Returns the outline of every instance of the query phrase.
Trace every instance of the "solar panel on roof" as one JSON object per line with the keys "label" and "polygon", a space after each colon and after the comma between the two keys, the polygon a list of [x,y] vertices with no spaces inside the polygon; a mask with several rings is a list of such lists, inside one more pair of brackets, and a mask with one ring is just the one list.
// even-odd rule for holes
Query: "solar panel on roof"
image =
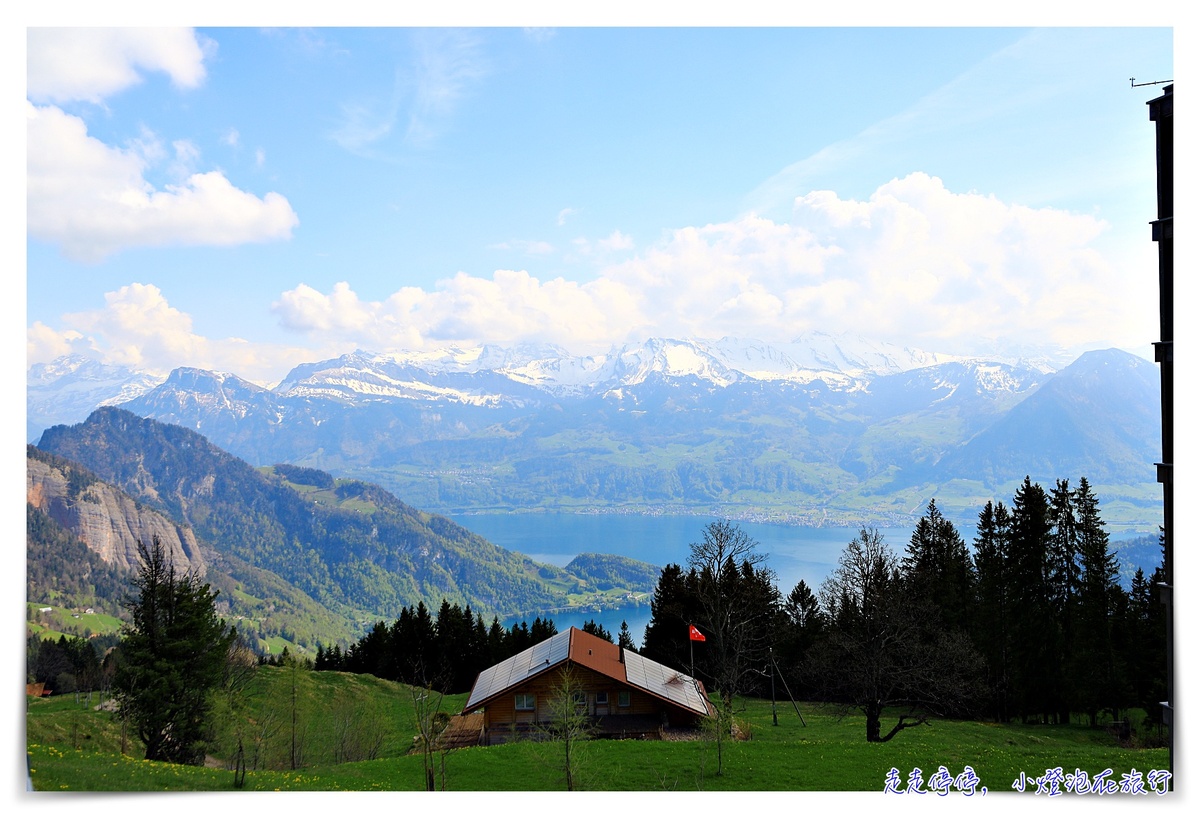
{"label": "solar panel on roof", "polygon": [[630,651],[625,651],[625,662],[627,678],[630,683],[651,693],[697,712],[706,713],[707,708],[693,679]]}
{"label": "solar panel on roof", "polygon": [[470,709],[520,681],[529,675],[554,665],[567,658],[569,646],[569,631],[566,631],[523,651],[515,656],[481,672],[473,688],[465,709]]}
{"label": "solar panel on roof", "polygon": [[567,658],[569,648],[570,630],[558,634],[534,646],[530,658],[527,672],[533,672],[555,664]]}

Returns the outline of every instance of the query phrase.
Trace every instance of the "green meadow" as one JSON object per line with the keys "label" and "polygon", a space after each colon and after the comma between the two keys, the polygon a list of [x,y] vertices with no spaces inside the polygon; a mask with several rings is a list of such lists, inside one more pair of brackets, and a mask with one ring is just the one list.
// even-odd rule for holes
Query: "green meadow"
{"label": "green meadow", "polygon": [[[602,791],[752,792],[785,791],[809,792],[882,791],[892,769],[902,790],[916,768],[927,791],[941,769],[960,784],[944,788],[948,799],[1014,793],[1013,783],[1025,779],[1025,793],[1037,792],[1037,778],[1056,768],[1093,777],[1107,769],[1117,785],[1125,775],[1144,781],[1151,771],[1168,769],[1168,753],[1156,732],[1135,722],[1135,735],[1122,745],[1109,730],[1076,724],[1050,726],[938,720],[903,731],[889,743],[867,744],[862,716],[840,716],[818,705],[781,703],[752,699],[736,702],[740,739],[715,742],[711,737],[682,741],[586,741],[575,745],[579,789]],[[424,788],[424,760],[415,749],[417,690],[368,676],[261,667],[239,709],[219,709],[213,750],[223,754],[240,734],[249,760],[243,789],[254,791],[418,791]],[[236,791],[228,759],[215,754],[204,768],[143,761],[140,746],[112,712],[94,709],[98,701],[61,696],[27,700],[27,749],[31,780],[38,791],[115,792],[152,791]],[[466,748],[435,753],[432,760],[438,789],[463,792],[563,790],[562,747],[552,742],[523,741],[499,746]],[[464,694],[433,700],[439,713],[452,714],[464,704]],[[962,775],[969,766],[977,778],[972,796]],[[292,747],[298,747],[296,770],[291,768]],[[1147,784],[1146,799],[1157,799]]]}

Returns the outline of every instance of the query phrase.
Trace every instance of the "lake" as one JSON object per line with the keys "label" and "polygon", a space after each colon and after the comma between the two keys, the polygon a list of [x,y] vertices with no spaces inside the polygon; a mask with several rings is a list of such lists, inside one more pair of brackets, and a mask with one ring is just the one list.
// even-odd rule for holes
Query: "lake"
{"label": "lake", "polygon": [[[716,517],[696,515],[584,514],[548,513],[495,513],[450,515],[454,521],[505,549],[520,552],[537,561],[563,567],[579,554],[589,552],[622,555],[661,566],[671,563],[686,565],[690,544],[702,540],[704,527]],[[846,544],[858,536],[859,528],[817,528],[738,521],[738,526],[758,543],[768,565],[776,572],[779,591],[786,596],[802,578],[816,592],[835,566]],[[641,645],[650,616],[649,602],[614,610],[552,617],[560,631],[593,619],[617,637],[622,620],[626,621],[636,644]],[[912,528],[878,528],[898,556],[902,556],[912,535]],[[1136,555],[1136,562],[1149,574],[1160,558],[1156,546]],[[1118,548],[1123,540],[1138,536],[1137,532],[1110,533],[1110,541]],[[970,547],[975,535],[974,527],[959,526],[957,530]],[[1123,570],[1123,583],[1127,588],[1134,567],[1132,563]]]}
{"label": "lake", "polygon": [[[716,518],[710,516],[664,515],[542,513],[453,514],[454,521],[503,548],[525,554],[534,560],[562,567],[580,553],[590,552],[621,555],[662,566],[672,563],[687,564],[690,543],[702,541],[704,527]],[[834,567],[846,544],[858,536],[858,528],[812,528],[762,523],[738,522],[739,527],[758,543],[769,567],[776,571],[780,593],[786,596],[802,578],[815,592]],[[615,639],[624,618],[636,643],[640,646],[650,615],[649,603],[620,609],[553,619],[560,632],[570,626],[580,627],[591,618],[611,632]],[[911,536],[912,528],[879,528],[880,532],[898,554],[902,554]],[[959,532],[966,538],[974,532]]]}

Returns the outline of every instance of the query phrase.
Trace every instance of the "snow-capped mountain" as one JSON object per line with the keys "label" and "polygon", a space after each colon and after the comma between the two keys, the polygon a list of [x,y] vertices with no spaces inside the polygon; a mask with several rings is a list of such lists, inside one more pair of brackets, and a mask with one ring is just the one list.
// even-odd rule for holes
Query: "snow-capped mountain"
{"label": "snow-capped mountain", "polygon": [[[911,499],[944,484],[975,494],[1021,477],[1022,461],[1046,470],[1041,479],[1085,475],[1097,485],[1132,485],[1144,482],[1132,463],[1154,463],[1159,436],[1155,364],[1117,350],[1089,353],[1089,366],[1070,367],[1059,374],[1028,363],[923,352],[849,337],[808,334],[784,346],[743,339],[653,339],[584,358],[547,346],[451,348],[435,353],[391,355],[361,351],[296,367],[272,390],[231,375],[183,367],[148,391],[126,374],[90,381],[89,402],[117,404],[137,414],[199,431],[220,447],[256,465],[295,463],[380,482],[409,502],[433,511],[451,508],[676,503],[784,504],[792,513],[825,522],[832,506],[912,510]],[[30,398],[50,407],[55,383],[71,395],[74,382],[45,367],[31,374]],[[1022,447],[1023,429],[1043,429],[1039,453]],[[1146,490],[1136,486],[1127,499],[1131,507],[1144,501]],[[1069,411],[1071,406],[1105,407],[1104,413]],[[61,362],[61,372],[82,370],[82,363]]]}
{"label": "snow-capped mountain", "polygon": [[78,355],[67,355],[49,363],[32,365],[27,374],[27,438],[33,440],[46,428],[52,425],[77,423],[85,419],[97,406],[123,403],[146,393],[162,382],[163,378],[121,366],[104,364]]}
{"label": "snow-capped mountain", "polygon": [[[688,339],[653,339],[611,348],[606,354],[576,357],[553,345],[452,347],[436,351],[387,355],[359,351],[333,360],[297,366],[274,390],[281,395],[337,398],[348,401],[390,399],[425,400],[453,400],[482,406],[536,400],[538,395],[574,397],[609,393],[642,383],[652,372],[667,378],[695,378],[719,388],[741,381],[780,381],[803,385],[819,380],[833,390],[861,389],[870,378],[964,358],[869,342],[861,338],[813,333],[780,348],[759,341],[725,337],[715,341]],[[534,388],[534,393],[522,391],[516,385]]]}
{"label": "snow-capped mountain", "polygon": [[[536,344],[449,347],[434,351],[383,354],[360,350],[334,359],[298,365],[274,389],[264,390],[231,374],[209,373],[205,388],[185,383],[202,371],[183,367],[164,383],[162,378],[73,356],[31,367],[28,380],[29,440],[51,424],[80,422],[96,406],[128,403],[162,385],[165,391],[208,392],[209,409],[196,405],[183,411],[209,414],[223,406],[231,412],[238,401],[249,401],[256,406],[301,400],[333,402],[348,406],[395,402],[452,403],[480,407],[534,407],[547,401],[598,396],[624,397],[652,376],[667,380],[691,380],[717,390],[736,384],[808,385],[817,382],[835,392],[863,391],[880,378],[951,362],[984,364],[974,359],[875,342],[856,336],[811,332],[781,346],[750,339],[655,339],[614,347],[601,355],[575,356],[554,345]],[[165,396],[149,397],[149,401],[162,413]],[[1005,360],[988,360],[985,366],[1002,367]],[[281,417],[289,412],[281,403],[273,413]]]}

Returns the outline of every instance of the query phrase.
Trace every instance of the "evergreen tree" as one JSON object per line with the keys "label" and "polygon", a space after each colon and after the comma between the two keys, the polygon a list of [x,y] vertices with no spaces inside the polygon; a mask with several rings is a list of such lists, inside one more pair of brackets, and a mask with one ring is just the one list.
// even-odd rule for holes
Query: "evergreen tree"
{"label": "evergreen tree", "polygon": [[490,666],[498,663],[511,654],[506,653],[505,648],[506,633],[496,616],[488,629],[486,638],[487,650],[487,665]]}
{"label": "evergreen tree", "polygon": [[976,613],[972,621],[972,631],[976,648],[984,659],[990,709],[998,721],[1007,721],[1009,717],[1010,627],[1009,573],[1007,564],[1010,521],[1009,512],[1002,502],[994,504],[990,500],[980,513],[976,536],[974,562],[976,577]]}
{"label": "evergreen tree", "polygon": [[[902,730],[926,722],[929,714],[960,714],[977,698],[982,662],[961,632],[939,632],[928,627],[931,611],[929,604],[906,591],[897,558],[877,530],[862,530],[858,538],[848,544],[832,574],[822,584],[820,594],[823,607],[830,612],[830,627],[805,663],[806,674],[830,701],[861,710],[866,718],[866,739],[870,742],[887,742]],[[905,707],[891,731],[882,733],[882,721],[887,708]]]}
{"label": "evergreen tree", "polygon": [[1049,497],[1052,527],[1047,542],[1046,578],[1048,602],[1055,627],[1047,635],[1053,642],[1050,648],[1051,665],[1046,670],[1051,678],[1057,716],[1059,722],[1067,722],[1077,693],[1071,670],[1071,656],[1076,646],[1076,626],[1075,622],[1079,584],[1079,526],[1075,513],[1075,499],[1068,480],[1059,479]]}
{"label": "evergreen tree", "polygon": [[1048,549],[1052,525],[1049,500],[1044,490],[1027,476],[1014,495],[1008,543],[1008,592],[1011,628],[1010,659],[1011,700],[1016,714],[1026,720],[1040,718],[1047,722],[1058,715],[1061,693],[1058,687],[1061,678],[1053,671],[1059,662],[1054,652],[1059,644],[1058,627],[1051,604],[1048,577]]}
{"label": "evergreen tree", "polygon": [[593,619],[590,619],[581,627],[581,631],[594,635],[611,643],[614,641],[611,633]]}
{"label": "evergreen tree", "polygon": [[1140,567],[1132,580],[1126,617],[1127,646],[1125,651],[1133,704],[1146,710],[1148,723],[1156,725],[1161,729],[1162,719],[1161,703],[1166,699],[1167,638],[1165,606],[1160,602],[1157,585],[1165,580],[1165,566],[1160,563],[1147,579]]}
{"label": "evergreen tree", "polygon": [[636,651],[637,647],[630,632],[626,621],[622,620],[618,636],[618,646],[623,649],[634,650]]}
{"label": "evergreen tree", "polygon": [[775,647],[777,664],[781,670],[791,669],[787,682],[791,691],[800,695],[814,695],[816,691],[805,680],[799,671],[813,648],[823,636],[827,628],[827,618],[818,598],[809,585],[801,578],[783,601],[782,607],[784,619]]}
{"label": "evergreen tree", "polygon": [[902,565],[905,584],[910,593],[929,604],[938,613],[939,627],[967,632],[973,602],[975,578],[970,556],[965,544],[952,522],[945,518],[936,505],[936,500],[930,499],[925,516],[919,520],[910,541]]}
{"label": "evergreen tree", "polygon": [[765,566],[766,555],[758,551],[758,544],[737,525],[727,520],[719,520],[705,526],[702,542],[690,545],[689,567],[695,575],[695,623],[706,636],[702,661],[697,670],[721,696],[724,705],[727,709],[734,696],[751,691],[761,678],[758,674],[767,660],[777,630],[781,624],[780,600],[773,571]]}
{"label": "evergreen tree", "polygon": [[672,563],[663,567],[650,602],[651,616],[646,628],[641,652],[646,657],[671,667],[687,667],[689,662],[689,648],[688,625],[694,624],[698,616],[696,597],[696,572],[684,573],[680,565]]}
{"label": "evergreen tree", "polygon": [[530,627],[529,635],[532,644],[537,644],[550,638],[558,633],[557,627],[551,619],[547,618],[543,618],[539,616],[534,621]]}
{"label": "evergreen tree", "polygon": [[1109,708],[1116,720],[1121,705],[1128,697],[1124,664],[1114,646],[1125,618],[1119,615],[1125,606],[1125,596],[1119,584],[1117,560],[1109,547],[1109,538],[1099,513],[1099,505],[1086,479],[1082,477],[1072,497],[1078,531],[1079,585],[1071,649],[1073,678],[1076,686],[1078,708],[1087,713],[1094,727],[1100,709]]}
{"label": "evergreen tree", "polygon": [[138,594],[125,602],[132,620],[120,644],[122,660],[114,681],[124,713],[131,719],[146,747],[146,759],[191,764],[203,763],[212,692],[222,683],[228,651],[237,634],[217,617],[214,601],[217,594],[192,571],[179,575],[167,556],[157,536],[149,548],[138,542],[141,565],[134,584]]}

